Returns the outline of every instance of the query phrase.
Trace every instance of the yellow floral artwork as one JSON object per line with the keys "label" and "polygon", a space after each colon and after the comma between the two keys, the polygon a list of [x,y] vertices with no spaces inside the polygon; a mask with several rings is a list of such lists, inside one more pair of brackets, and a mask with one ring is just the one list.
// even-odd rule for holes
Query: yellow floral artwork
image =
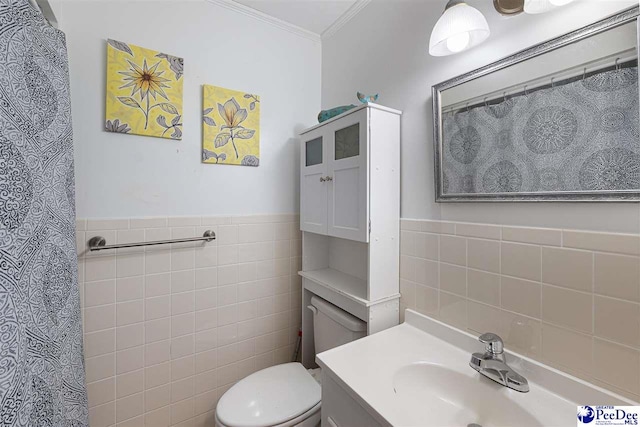
{"label": "yellow floral artwork", "polygon": [[178,57],[118,41],[109,39],[107,45],[106,113],[105,130],[109,132],[126,133],[180,140],[182,136],[183,84],[183,59]]}
{"label": "yellow floral artwork", "polygon": [[260,98],[256,95],[209,85],[203,85],[203,138],[202,161],[208,163],[250,166],[259,166],[260,150]]}

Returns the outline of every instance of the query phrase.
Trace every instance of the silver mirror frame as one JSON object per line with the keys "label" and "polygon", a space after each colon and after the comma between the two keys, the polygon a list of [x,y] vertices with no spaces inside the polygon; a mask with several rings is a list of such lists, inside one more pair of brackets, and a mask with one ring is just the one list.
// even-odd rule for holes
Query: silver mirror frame
{"label": "silver mirror frame", "polygon": [[443,194],[442,177],[442,156],[443,146],[441,103],[441,92],[445,90],[543,54],[589,37],[602,32],[636,20],[640,39],[640,30],[639,7],[636,6],[604,19],[579,29],[523,50],[497,61],[477,69],[442,82],[432,87],[434,146],[435,202],[523,202],[546,201],[581,202],[640,202],[640,189],[604,191],[600,192],[584,191],[542,192],[529,193],[525,192],[515,193],[475,194]]}

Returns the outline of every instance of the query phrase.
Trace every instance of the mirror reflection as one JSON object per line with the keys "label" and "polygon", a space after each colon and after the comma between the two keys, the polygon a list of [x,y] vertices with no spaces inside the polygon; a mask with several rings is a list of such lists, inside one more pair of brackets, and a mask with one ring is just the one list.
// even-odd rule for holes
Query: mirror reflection
{"label": "mirror reflection", "polygon": [[477,197],[545,195],[603,194],[638,191],[640,187],[640,166],[638,88],[636,21],[632,20],[593,35],[449,88],[440,92],[440,113],[441,127],[439,183],[441,197],[445,200],[447,195]]}

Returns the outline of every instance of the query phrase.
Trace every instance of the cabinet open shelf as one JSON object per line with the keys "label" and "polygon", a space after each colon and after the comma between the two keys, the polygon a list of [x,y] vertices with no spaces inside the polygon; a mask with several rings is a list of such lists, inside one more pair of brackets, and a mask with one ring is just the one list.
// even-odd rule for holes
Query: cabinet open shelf
{"label": "cabinet open shelf", "polygon": [[298,273],[303,277],[313,281],[320,285],[324,286],[362,305],[368,306],[369,302],[367,299],[367,281],[330,268],[310,271],[302,271]]}
{"label": "cabinet open shelf", "polygon": [[367,297],[367,281],[331,268],[308,271],[300,271],[299,274],[303,277],[312,281],[357,303],[367,307],[379,302],[397,298],[399,294],[395,295],[376,301],[370,301]]}
{"label": "cabinet open shelf", "polygon": [[[387,310],[391,309],[393,318],[397,318],[397,307],[400,294],[396,293],[374,301],[367,299],[367,281],[362,279],[331,268],[323,268],[316,270],[300,271],[299,273],[303,278],[305,293],[309,292],[322,298],[351,314],[367,322],[369,331],[373,330],[371,322],[372,311]],[[391,323],[396,322],[398,320],[391,320]],[[310,298],[310,294],[305,297]],[[309,303],[305,301],[306,306]]]}

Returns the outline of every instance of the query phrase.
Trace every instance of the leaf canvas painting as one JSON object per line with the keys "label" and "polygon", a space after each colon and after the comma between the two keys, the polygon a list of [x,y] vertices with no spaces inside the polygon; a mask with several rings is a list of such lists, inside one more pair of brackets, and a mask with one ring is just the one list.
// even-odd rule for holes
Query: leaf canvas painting
{"label": "leaf canvas painting", "polygon": [[207,163],[249,166],[259,166],[260,150],[260,98],[256,95],[209,85],[203,85],[203,139],[202,162]]}
{"label": "leaf canvas painting", "polygon": [[107,74],[105,130],[111,132],[135,134],[180,140],[182,136],[183,80],[183,59],[163,53],[110,39],[107,44]]}

